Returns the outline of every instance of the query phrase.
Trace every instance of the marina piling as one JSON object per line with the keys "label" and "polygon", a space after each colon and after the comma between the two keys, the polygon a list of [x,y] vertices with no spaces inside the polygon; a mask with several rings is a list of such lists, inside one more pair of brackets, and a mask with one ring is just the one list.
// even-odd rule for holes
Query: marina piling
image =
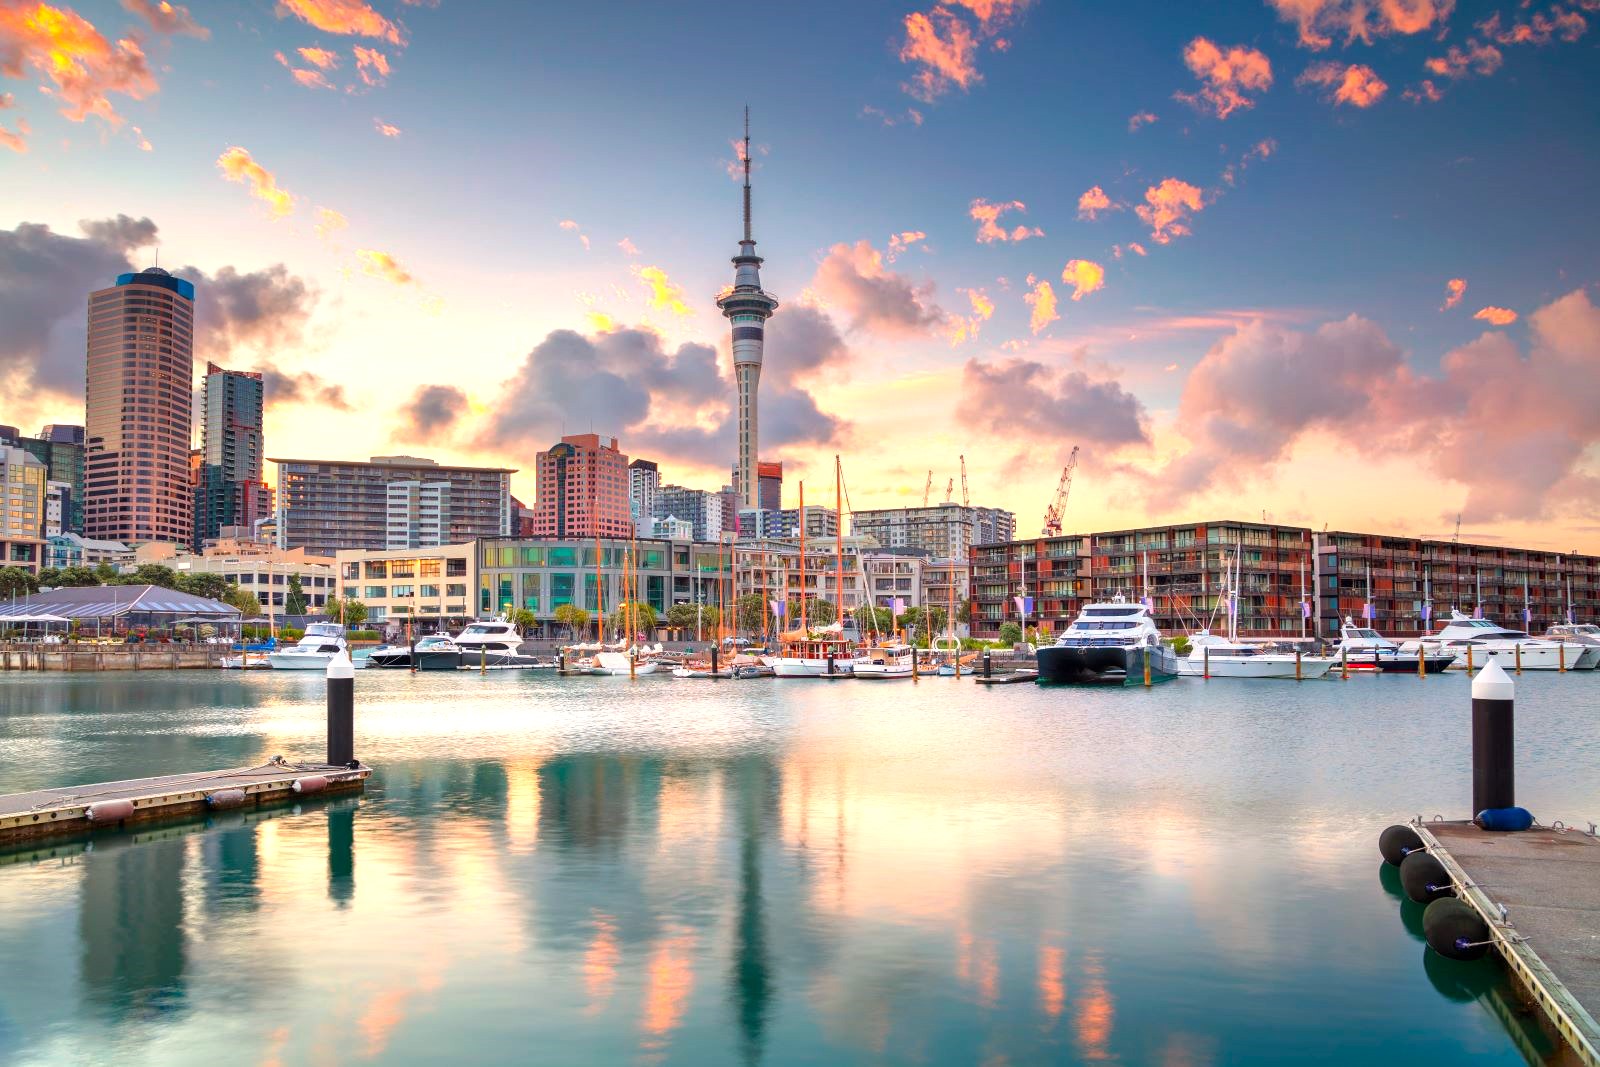
{"label": "marina piling", "polygon": [[985,678],[992,677],[992,658],[990,650],[985,649],[982,657],[983,675]]}
{"label": "marina piling", "polygon": [[1472,813],[1514,807],[1514,684],[1499,665],[1492,661],[1474,678],[1471,689],[1472,725]]}
{"label": "marina piling", "polygon": [[355,762],[353,743],[353,704],[354,668],[348,653],[340,653],[331,660],[326,670],[327,692],[327,763],[331,766],[353,766]]}
{"label": "marina piling", "polygon": [[1295,653],[1295,676],[1297,682],[1303,680],[1302,665],[1302,650],[1297,646]]}
{"label": "marina piling", "polygon": [[711,664],[713,677],[719,676],[719,646],[713,645],[711,652]]}
{"label": "marina piling", "polygon": [[1203,680],[1209,680],[1210,676],[1209,671],[1209,645],[1203,648]]}

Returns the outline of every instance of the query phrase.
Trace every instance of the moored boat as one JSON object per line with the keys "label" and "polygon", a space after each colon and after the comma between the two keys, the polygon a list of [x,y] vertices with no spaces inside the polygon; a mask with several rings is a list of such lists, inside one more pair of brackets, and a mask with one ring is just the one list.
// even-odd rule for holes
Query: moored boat
{"label": "moored boat", "polygon": [[1419,673],[1419,655],[1423,661],[1420,672],[1430,674],[1437,674],[1447,669],[1455,659],[1454,653],[1436,652],[1430,654],[1421,648],[1404,651],[1399,643],[1380,634],[1376,629],[1356,625],[1351,617],[1347,616],[1341,629],[1341,637],[1335,649],[1340,669],[1361,670],[1396,673]]}
{"label": "moored boat", "polygon": [[836,622],[827,626],[791,631],[780,635],[780,653],[763,657],[762,661],[778,678],[842,678],[852,676],[856,654],[843,634],[841,625]]}
{"label": "moored boat", "polygon": [[1143,684],[1147,658],[1152,682],[1169,680],[1181,671],[1177,654],[1162,638],[1146,606],[1117,597],[1112,601],[1085,605],[1068,629],[1059,636],[1055,644],[1040,647],[1037,652],[1038,682],[1046,684],[1079,685],[1120,685]]}
{"label": "moored boat", "polygon": [[1337,661],[1333,657],[1276,651],[1265,645],[1225,638],[1203,630],[1191,636],[1191,653],[1180,665],[1180,675],[1196,677],[1251,679],[1275,678],[1307,680],[1324,677]]}
{"label": "moored boat", "polygon": [[865,649],[860,652],[852,665],[854,678],[876,680],[911,678],[915,676],[916,670],[913,660],[915,653],[910,646],[896,643]]}
{"label": "moored boat", "polygon": [[267,658],[270,666],[275,669],[324,670],[334,657],[345,652],[344,627],[337,623],[326,622],[308,624],[300,641],[294,646],[269,653]]}
{"label": "moored boat", "polygon": [[1413,652],[1437,643],[1440,653],[1454,656],[1453,668],[1475,670],[1491,660],[1498,661],[1502,667],[1525,670],[1569,670],[1582,656],[1587,647],[1573,642],[1570,638],[1548,640],[1533,637],[1526,632],[1507,629],[1489,619],[1475,618],[1453,609],[1450,618],[1437,634],[1402,643],[1402,651]]}
{"label": "moored boat", "polygon": [[1547,639],[1566,641],[1584,646],[1585,650],[1576,664],[1568,664],[1568,669],[1585,670],[1593,670],[1600,666],[1600,626],[1592,624],[1552,624],[1543,636]]}

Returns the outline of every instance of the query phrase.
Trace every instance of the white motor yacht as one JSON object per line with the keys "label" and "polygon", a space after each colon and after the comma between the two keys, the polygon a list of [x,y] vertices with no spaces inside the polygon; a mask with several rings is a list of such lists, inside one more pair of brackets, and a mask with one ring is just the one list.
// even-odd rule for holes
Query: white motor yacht
{"label": "white motor yacht", "polygon": [[[1358,626],[1350,616],[1345,617],[1336,651],[1341,669],[1368,670],[1395,673],[1418,673],[1418,650],[1403,651],[1400,643],[1383,636],[1375,629],[1365,626]],[[1425,673],[1438,673],[1446,669],[1453,661],[1454,653],[1431,649],[1423,656],[1424,662],[1421,669]]]}
{"label": "white motor yacht", "polygon": [[1332,657],[1273,651],[1263,645],[1220,637],[1201,630],[1190,637],[1191,652],[1180,664],[1179,673],[1186,676],[1221,678],[1294,678],[1311,679],[1323,677],[1337,661]]}
{"label": "white motor yacht", "polygon": [[1118,596],[1111,601],[1085,605],[1078,616],[1053,644],[1039,647],[1037,654],[1039,683],[1053,684],[1133,685],[1143,683],[1145,662],[1148,657],[1152,682],[1169,679],[1180,673],[1180,663],[1172,647],[1164,642],[1146,605]]}
{"label": "white motor yacht", "polygon": [[1416,652],[1420,646],[1430,649],[1437,644],[1440,652],[1455,655],[1453,667],[1476,670],[1492,659],[1499,661],[1502,667],[1529,670],[1549,670],[1570,669],[1583,655],[1587,647],[1568,640],[1548,640],[1535,638],[1525,632],[1507,629],[1488,619],[1474,618],[1454,609],[1450,618],[1437,634],[1403,643],[1402,651]]}
{"label": "white motor yacht", "polygon": [[1576,666],[1568,663],[1568,669],[1588,670],[1600,667],[1600,626],[1592,624],[1556,624],[1549,627],[1544,637],[1548,639],[1556,639],[1585,646],[1586,650],[1580,658]]}
{"label": "white motor yacht", "polygon": [[514,661],[523,642],[515,627],[502,614],[491,620],[478,620],[468,624],[453,640],[460,653],[460,665],[471,667],[486,663],[491,665]]}
{"label": "white motor yacht", "polygon": [[860,679],[889,679],[912,678],[915,673],[913,662],[914,651],[909,645],[894,643],[864,650],[852,664],[854,677]]}
{"label": "white motor yacht", "polygon": [[337,623],[310,623],[299,642],[290,648],[270,653],[267,658],[272,669],[325,670],[334,656],[345,652],[344,627]]}

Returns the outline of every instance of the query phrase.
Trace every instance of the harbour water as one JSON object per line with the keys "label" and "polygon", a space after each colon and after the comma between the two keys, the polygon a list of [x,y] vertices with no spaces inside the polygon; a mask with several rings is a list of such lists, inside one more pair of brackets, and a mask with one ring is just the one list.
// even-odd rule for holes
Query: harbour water
{"label": "harbour water", "polygon": [[[944,677],[892,684],[453,675],[366,671],[357,676],[357,755],[378,769],[365,796],[0,854],[0,1063],[879,1063],[1520,1063],[1552,1051],[1530,1021],[1517,1019],[1496,967],[1450,964],[1424,953],[1418,911],[1381,877],[1375,837],[1385,823],[1416,813],[1464,816],[1470,798],[1467,678],[1384,676],[1297,683],[1180,680],[1154,690],[987,689]],[[0,792],[321,755],[324,683],[318,674],[175,672],[163,675],[0,675]],[[1527,675],[1517,680],[1518,799],[1543,821],[1600,819],[1600,676]]]}

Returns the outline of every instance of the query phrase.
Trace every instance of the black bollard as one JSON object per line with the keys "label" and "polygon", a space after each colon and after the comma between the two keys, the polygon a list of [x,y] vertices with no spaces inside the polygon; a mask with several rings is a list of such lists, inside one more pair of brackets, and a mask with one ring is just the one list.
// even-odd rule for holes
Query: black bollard
{"label": "black bollard", "polygon": [[830,677],[834,675],[835,671],[835,654],[830,651],[827,656],[827,675]]}
{"label": "black bollard", "polygon": [[327,687],[327,763],[331,766],[349,766],[354,762],[353,737],[353,665],[347,653],[341,652],[330,661],[326,671]]}
{"label": "black bollard", "polygon": [[719,660],[719,645],[713,645],[711,652],[711,664],[713,677],[718,677],[720,669]]}
{"label": "black bollard", "polygon": [[985,649],[983,656],[983,673],[985,678],[992,677],[992,665],[991,650]]}
{"label": "black bollard", "polygon": [[1514,683],[1497,662],[1491,660],[1472,681],[1472,813],[1515,806],[1514,788]]}
{"label": "black bollard", "polygon": [[563,648],[558,651],[558,673],[564,675],[567,669],[566,664],[566,650]]}

